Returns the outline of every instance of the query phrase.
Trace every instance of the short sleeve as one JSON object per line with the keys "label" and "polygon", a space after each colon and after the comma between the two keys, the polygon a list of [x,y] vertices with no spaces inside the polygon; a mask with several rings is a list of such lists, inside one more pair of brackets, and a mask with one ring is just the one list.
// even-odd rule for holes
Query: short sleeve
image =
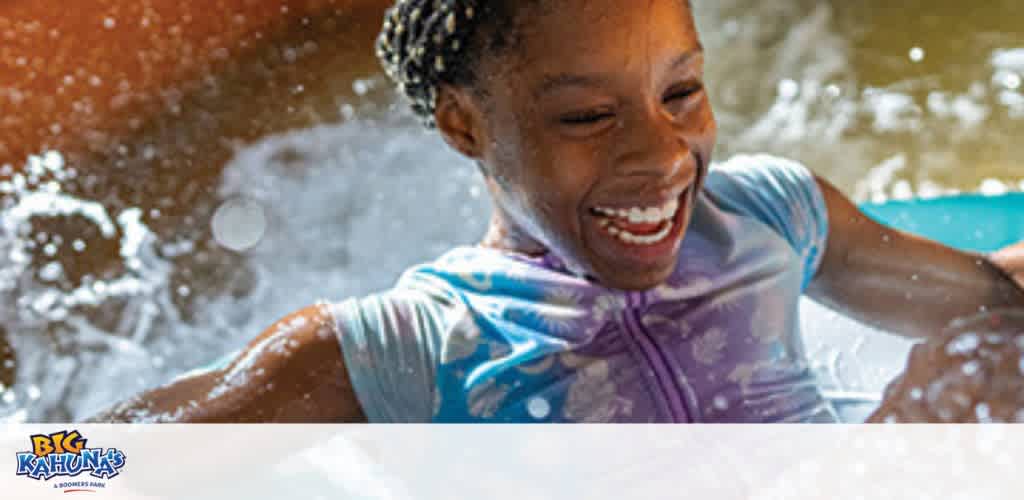
{"label": "short sleeve", "polygon": [[435,411],[436,391],[436,368],[440,342],[450,308],[448,298],[432,295],[421,290],[397,289],[382,293],[335,303],[328,306],[335,323],[344,359],[353,388],[365,414],[370,422],[389,423],[430,422]]}
{"label": "short sleeve", "polygon": [[828,213],[820,187],[811,171],[801,164],[785,159],[764,155],[737,156],[724,163],[713,166],[707,182],[707,190],[726,209],[754,217],[770,227],[787,241],[802,259],[803,269],[802,291],[806,289],[816,274],[825,252],[828,236]]}

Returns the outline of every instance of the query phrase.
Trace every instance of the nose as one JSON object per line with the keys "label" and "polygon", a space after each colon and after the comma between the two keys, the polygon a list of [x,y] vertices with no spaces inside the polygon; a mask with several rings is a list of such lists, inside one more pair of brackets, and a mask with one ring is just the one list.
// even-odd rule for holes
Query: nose
{"label": "nose", "polygon": [[619,154],[615,155],[616,159],[615,169],[617,174],[628,177],[644,177],[654,180],[666,181],[677,178],[683,170],[690,167],[692,155],[689,143],[681,129],[672,119],[659,110],[649,110],[642,113],[637,113],[622,122],[619,144]]}

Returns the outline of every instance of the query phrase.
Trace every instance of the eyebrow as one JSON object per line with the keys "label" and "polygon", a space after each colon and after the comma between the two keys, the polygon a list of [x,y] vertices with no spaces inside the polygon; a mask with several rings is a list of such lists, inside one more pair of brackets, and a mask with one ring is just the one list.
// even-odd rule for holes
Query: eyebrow
{"label": "eyebrow", "polygon": [[[541,83],[535,91],[534,96],[539,97],[550,92],[566,87],[597,87],[608,81],[609,76],[601,74],[592,74],[588,75],[582,74],[558,73],[543,76]],[[697,55],[703,54],[703,46],[697,45],[696,47],[681,54],[674,59],[669,66],[669,70],[674,70],[686,64]]]}

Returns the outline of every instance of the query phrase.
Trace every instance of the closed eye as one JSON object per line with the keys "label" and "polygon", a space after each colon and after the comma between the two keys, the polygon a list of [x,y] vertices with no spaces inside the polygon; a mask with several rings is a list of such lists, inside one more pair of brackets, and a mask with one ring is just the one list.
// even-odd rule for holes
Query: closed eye
{"label": "closed eye", "polygon": [[664,98],[664,102],[668,103],[672,101],[686,99],[698,93],[703,90],[703,85],[698,83],[696,84],[690,84],[672,91]]}
{"label": "closed eye", "polygon": [[560,119],[561,123],[569,125],[584,125],[597,123],[605,119],[611,118],[615,115],[609,112],[582,112],[578,113],[574,113],[563,116]]}

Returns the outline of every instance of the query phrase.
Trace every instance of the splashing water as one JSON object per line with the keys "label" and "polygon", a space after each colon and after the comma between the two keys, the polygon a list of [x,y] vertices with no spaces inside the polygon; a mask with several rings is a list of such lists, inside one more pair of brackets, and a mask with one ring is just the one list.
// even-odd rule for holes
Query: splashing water
{"label": "splashing water", "polygon": [[[132,207],[112,216],[100,204],[60,193],[59,184],[15,174],[11,199],[3,209],[4,241],[10,243],[3,266],[4,290],[17,298],[19,306],[5,311],[1,322],[9,328],[17,360],[17,386],[6,390],[0,413],[13,420],[80,419],[122,398],[235,348],[287,313],[325,297],[337,299],[388,287],[401,270],[429,255],[438,255],[454,242],[469,243],[482,233],[489,209],[475,168],[446,149],[440,139],[421,130],[417,124],[399,119],[379,123],[356,120],[337,126],[322,127],[274,138],[241,151],[225,172],[220,191],[227,203],[263,207],[256,232],[263,238],[246,256],[254,277],[241,296],[211,296],[187,319],[172,298],[183,290],[172,281],[172,257],[195,252],[195,241],[162,245],[140,219],[140,210]],[[30,223],[34,217],[66,217],[81,214],[108,239],[119,240],[122,274],[101,280],[88,277],[71,289],[54,286],[49,272],[40,277],[31,266],[38,253]],[[120,304],[118,325],[111,330],[96,326],[93,319],[112,303]],[[439,186],[430,196],[394,204],[425,185]],[[228,243],[260,240],[233,226]],[[42,394],[34,399],[27,394],[34,386]],[[439,220],[462,220],[463,224],[438,224]],[[76,252],[68,244],[60,252]],[[375,143],[373,150],[357,146]]]}
{"label": "splashing water", "polygon": [[957,325],[946,338],[933,340],[914,347],[905,372],[887,388],[887,399],[876,418],[888,422],[914,422],[918,421],[996,423],[1024,423],[1024,316],[1024,312],[1001,311],[982,315]]}

